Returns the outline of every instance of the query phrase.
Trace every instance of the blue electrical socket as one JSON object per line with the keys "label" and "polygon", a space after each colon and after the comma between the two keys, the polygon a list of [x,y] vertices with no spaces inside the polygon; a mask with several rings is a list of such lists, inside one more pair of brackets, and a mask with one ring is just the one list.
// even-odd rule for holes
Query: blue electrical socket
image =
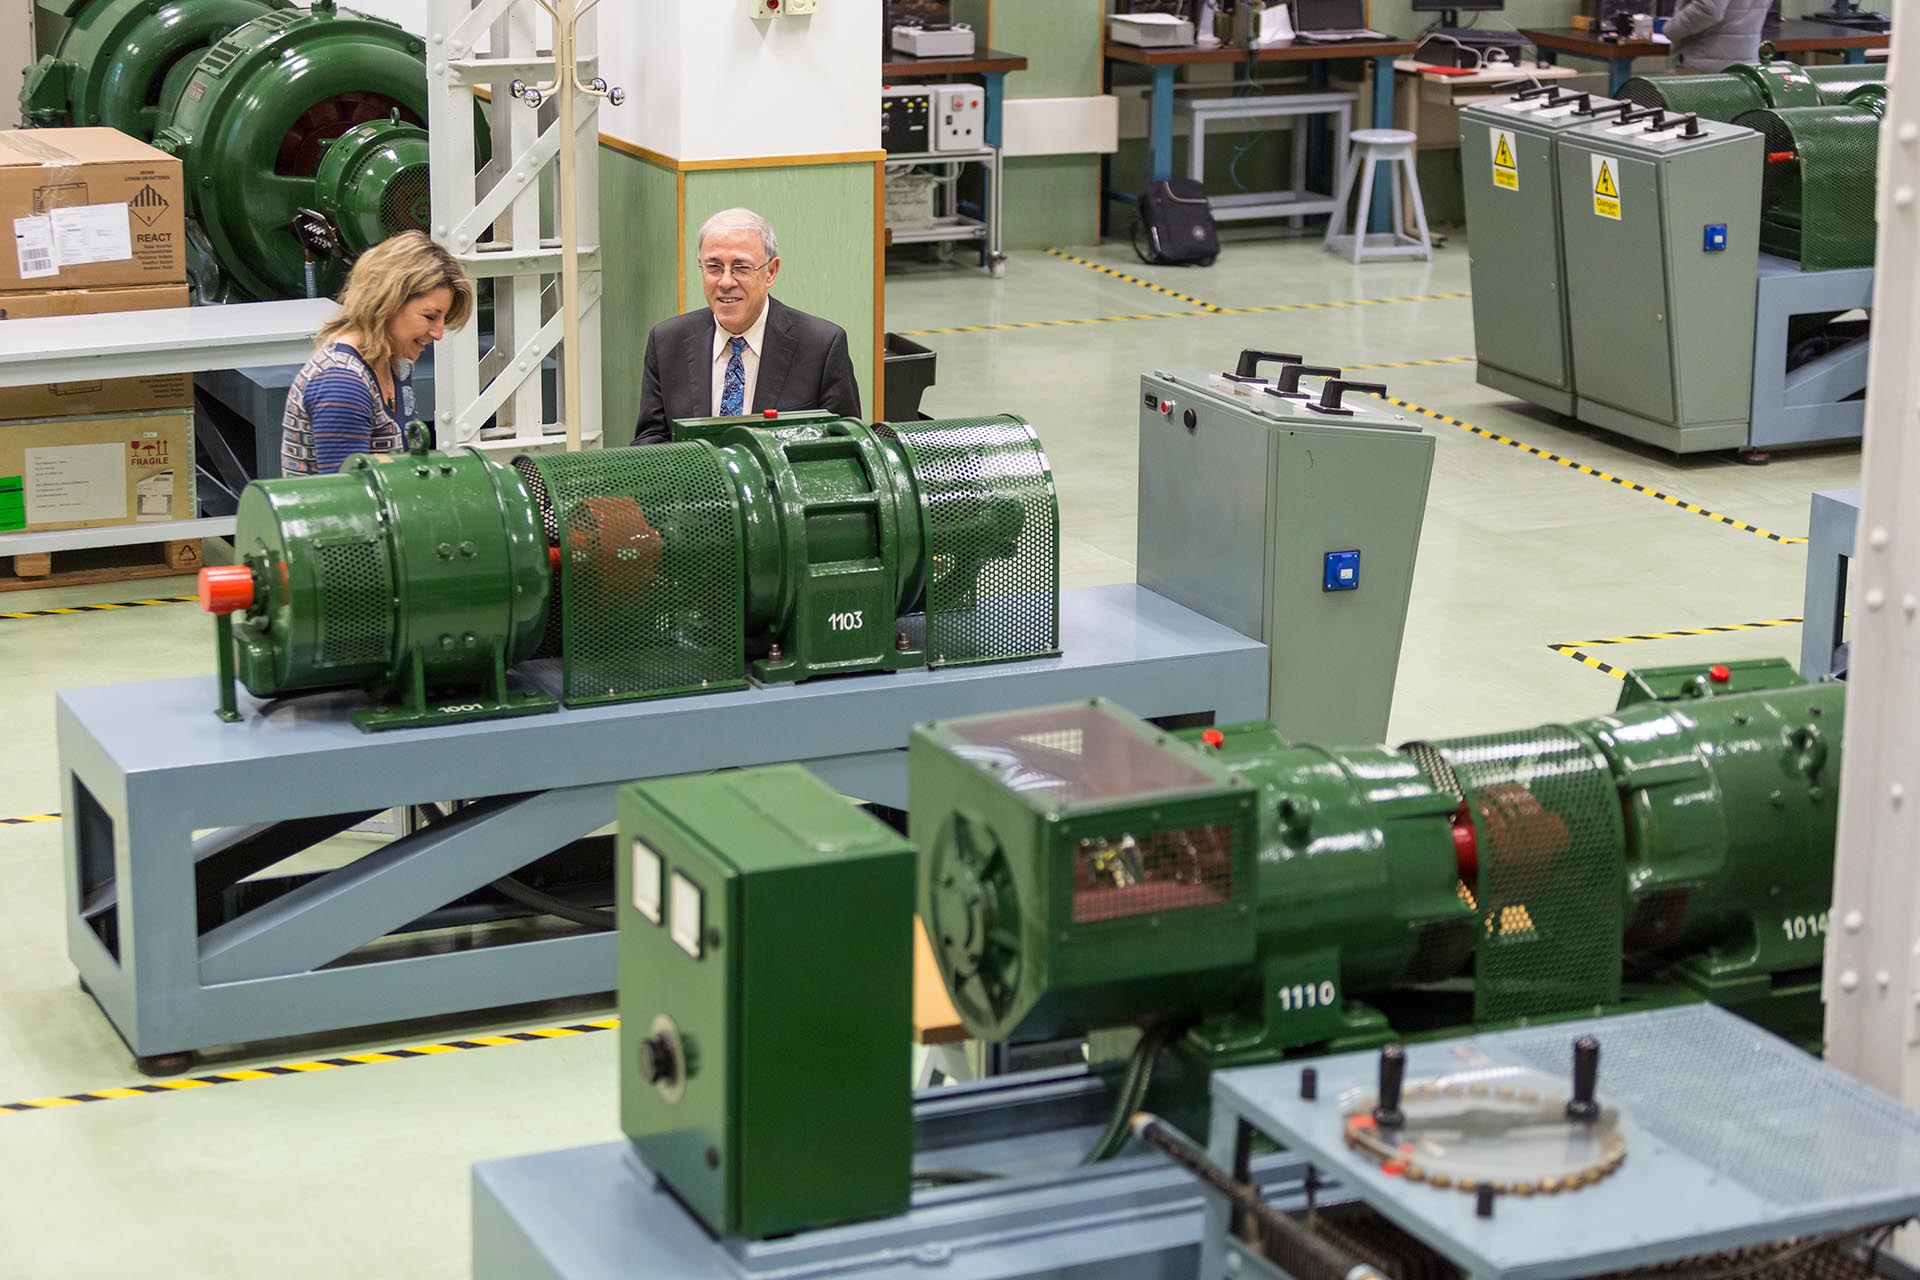
{"label": "blue electrical socket", "polygon": [[1328,592],[1354,590],[1358,588],[1360,580],[1360,550],[1351,550],[1325,553],[1323,590]]}
{"label": "blue electrical socket", "polygon": [[1704,227],[1704,252],[1724,252],[1728,247],[1729,236],[1727,224],[1715,224]]}

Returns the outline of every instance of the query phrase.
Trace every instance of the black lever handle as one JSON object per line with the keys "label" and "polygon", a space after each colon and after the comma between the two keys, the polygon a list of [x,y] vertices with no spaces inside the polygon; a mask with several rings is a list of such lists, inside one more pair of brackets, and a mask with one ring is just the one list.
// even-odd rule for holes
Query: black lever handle
{"label": "black lever handle", "polygon": [[1620,119],[1617,123],[1624,123],[1633,110],[1633,104],[1629,102],[1613,102],[1587,113],[1593,115],[1597,119],[1608,114],[1618,113]]}
{"label": "black lever handle", "polygon": [[1651,134],[1655,134],[1678,128],[1685,127],[1684,138],[1698,138],[1701,134],[1697,113],[1689,113],[1683,116],[1678,116],[1650,125],[1646,131]]}
{"label": "black lever handle", "polygon": [[1405,1117],[1401,1104],[1405,1067],[1405,1051],[1400,1045],[1388,1045],[1382,1049],[1379,1056],[1378,1079],[1378,1102],[1372,1114],[1376,1124],[1381,1129],[1396,1129],[1404,1125]]}
{"label": "black lever handle", "polygon": [[1258,350],[1249,348],[1241,351],[1235,372],[1226,376],[1236,381],[1257,381],[1256,370],[1261,363],[1299,364],[1303,359],[1301,355]]}
{"label": "black lever handle", "polygon": [[1600,1046],[1595,1036],[1587,1035],[1576,1040],[1573,1052],[1573,1096],[1564,1109],[1568,1119],[1589,1124],[1599,1117],[1600,1109],[1595,1099]]}
{"label": "black lever handle", "polygon": [[1665,120],[1665,109],[1656,107],[1636,112],[1630,111],[1622,116],[1620,124],[1624,125],[1650,119],[1658,122]]}
{"label": "black lever handle", "polygon": [[1313,376],[1325,378],[1340,378],[1343,372],[1340,368],[1294,364],[1284,365],[1274,386],[1268,388],[1268,394],[1279,396],[1296,397],[1306,395],[1299,391],[1299,381],[1304,376]]}
{"label": "black lever handle", "polygon": [[1369,394],[1386,395],[1387,389],[1384,384],[1363,383],[1334,378],[1324,382],[1320,401],[1308,403],[1308,408],[1318,413],[1342,416],[1352,416],[1353,410],[1342,406],[1341,400],[1343,393],[1350,390]]}
{"label": "black lever handle", "polygon": [[1588,92],[1583,92],[1574,96],[1574,114],[1584,116],[1593,114],[1592,105],[1592,94]]}
{"label": "black lever handle", "polygon": [[1537,87],[1534,81],[1530,79],[1525,79],[1507,82],[1496,86],[1490,91],[1495,95],[1511,93],[1517,95],[1527,90]]}
{"label": "black lever handle", "polygon": [[1550,94],[1558,86],[1550,85],[1540,85],[1536,84],[1515,94],[1514,100],[1522,101]]}

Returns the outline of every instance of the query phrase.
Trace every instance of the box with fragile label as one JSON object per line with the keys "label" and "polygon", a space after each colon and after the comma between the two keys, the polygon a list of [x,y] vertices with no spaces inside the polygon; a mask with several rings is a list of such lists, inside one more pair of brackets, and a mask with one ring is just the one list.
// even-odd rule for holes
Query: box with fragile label
{"label": "box with fragile label", "polygon": [[194,516],[192,415],[188,413],[152,413],[103,418],[0,423],[0,532],[39,531],[185,519]]}
{"label": "box with fragile label", "polygon": [[[112,414],[165,409],[187,409],[193,404],[193,380],[191,374],[173,373],[0,388],[0,420],[78,416],[98,417]],[[0,322],[25,323],[50,317],[168,309],[188,306],[189,292],[186,285],[165,285],[112,289],[71,289],[0,294]]]}
{"label": "box with fragile label", "polygon": [[114,287],[184,283],[186,278],[183,174],[178,160],[119,131],[98,127],[0,131],[0,225],[11,235],[12,251],[0,251],[0,291]]}

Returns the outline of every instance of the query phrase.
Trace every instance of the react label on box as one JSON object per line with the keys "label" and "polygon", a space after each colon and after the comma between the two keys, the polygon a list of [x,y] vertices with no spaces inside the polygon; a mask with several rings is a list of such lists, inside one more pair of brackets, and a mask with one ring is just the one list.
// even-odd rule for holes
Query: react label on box
{"label": "react label on box", "polygon": [[1492,161],[1492,183],[1497,188],[1518,192],[1520,185],[1515,136],[1510,130],[1492,129],[1490,133]]}

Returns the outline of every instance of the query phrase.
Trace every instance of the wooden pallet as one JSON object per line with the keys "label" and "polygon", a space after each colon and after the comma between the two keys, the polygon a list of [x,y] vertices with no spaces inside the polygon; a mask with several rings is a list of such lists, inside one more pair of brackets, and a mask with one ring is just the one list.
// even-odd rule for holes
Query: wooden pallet
{"label": "wooden pallet", "polygon": [[200,539],[189,539],[118,546],[23,554],[0,558],[0,592],[74,585],[109,583],[196,573],[204,565]]}

